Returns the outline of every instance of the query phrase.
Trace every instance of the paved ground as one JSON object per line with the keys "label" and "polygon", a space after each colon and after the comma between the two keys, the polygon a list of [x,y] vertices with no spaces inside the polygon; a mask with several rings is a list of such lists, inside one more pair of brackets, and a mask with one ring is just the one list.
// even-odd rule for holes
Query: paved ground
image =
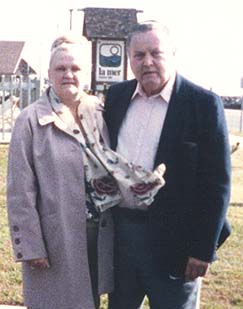
{"label": "paved ground", "polygon": [[243,130],[243,111],[239,110],[227,109],[225,109],[225,114],[229,131],[234,132],[239,132]]}

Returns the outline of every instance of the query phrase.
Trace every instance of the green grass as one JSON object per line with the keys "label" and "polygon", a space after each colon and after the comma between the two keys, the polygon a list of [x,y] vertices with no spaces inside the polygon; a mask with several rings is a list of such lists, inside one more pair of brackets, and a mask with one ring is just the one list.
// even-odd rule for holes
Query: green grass
{"label": "green grass", "polygon": [[[232,155],[233,174],[231,205],[229,209],[228,216],[232,226],[232,234],[230,237],[218,252],[218,260],[213,263],[208,274],[203,281],[201,301],[201,309],[212,309],[243,308],[243,189],[243,145],[239,150]],[[0,304],[22,304],[22,283],[21,278],[20,265],[15,263],[13,259],[8,226],[7,222],[6,203],[6,181],[7,155],[8,147],[4,145],[0,145]],[[101,303],[101,309],[107,309],[107,297],[103,295]],[[144,309],[149,309],[148,303],[145,299]]]}
{"label": "green grass", "polygon": [[6,179],[7,159],[7,155],[8,147],[1,145],[0,148],[0,304],[22,304],[22,291],[21,280],[20,265],[15,263],[14,262],[11,249],[11,245],[10,241],[9,230],[7,222],[6,203]]}
{"label": "green grass", "polygon": [[202,295],[201,308],[243,308],[243,246],[243,207],[230,207],[229,212],[229,216],[233,229],[232,234],[227,242],[223,245],[218,254],[218,260],[212,264],[209,274],[206,277],[203,282]]}
{"label": "green grass", "polygon": [[201,308],[205,309],[238,308],[243,308],[243,189],[243,144],[239,150],[232,154],[232,188],[231,203],[229,208],[228,217],[232,226],[232,233],[230,237],[218,252],[218,260],[214,263],[213,263],[207,276],[203,281],[201,304]]}

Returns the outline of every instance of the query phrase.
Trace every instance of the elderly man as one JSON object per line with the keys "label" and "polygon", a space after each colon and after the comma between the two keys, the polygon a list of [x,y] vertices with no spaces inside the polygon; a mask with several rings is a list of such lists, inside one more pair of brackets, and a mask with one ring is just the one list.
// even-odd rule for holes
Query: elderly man
{"label": "elderly man", "polygon": [[[150,170],[162,162],[166,164],[165,185],[157,195],[153,204],[144,211],[119,208],[113,209],[115,224],[115,292],[110,295],[109,309],[137,309],[147,294],[151,309],[161,309],[196,308],[200,289],[200,277],[205,276],[209,266],[215,259],[217,247],[229,236],[229,227],[226,221],[226,215],[230,194],[230,151],[223,107],[219,96],[192,83],[177,73],[175,62],[175,47],[168,28],[156,22],[150,21],[135,26],[127,41],[128,54],[135,79],[116,84],[109,88],[106,98],[104,115],[109,129],[111,145],[118,152],[134,163]],[[132,198],[126,198],[127,205],[133,204]]]}

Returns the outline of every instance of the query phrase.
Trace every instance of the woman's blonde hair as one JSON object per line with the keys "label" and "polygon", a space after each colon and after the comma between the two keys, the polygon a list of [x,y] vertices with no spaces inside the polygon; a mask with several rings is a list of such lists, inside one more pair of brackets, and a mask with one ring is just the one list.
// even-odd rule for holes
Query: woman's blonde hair
{"label": "woman's blonde hair", "polygon": [[60,46],[64,44],[72,44],[79,45],[77,44],[83,45],[88,44],[88,40],[83,36],[79,35],[80,36],[75,35],[72,33],[65,33],[67,34],[63,34],[54,39],[54,40],[51,46],[51,51],[52,51]]}
{"label": "woman's blonde hair", "polygon": [[80,36],[75,35],[72,33],[65,33],[56,37],[51,45],[51,52],[49,64],[50,67],[50,65],[54,56],[55,56],[56,52],[68,50],[73,47],[80,49],[80,55],[84,55],[84,57],[89,56],[91,51],[90,49],[90,45],[88,40],[83,36],[79,35]]}

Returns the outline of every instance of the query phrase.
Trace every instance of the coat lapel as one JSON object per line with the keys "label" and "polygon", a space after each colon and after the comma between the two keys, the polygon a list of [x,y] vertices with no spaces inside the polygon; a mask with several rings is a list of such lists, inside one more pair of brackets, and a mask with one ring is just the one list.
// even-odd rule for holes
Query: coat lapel
{"label": "coat lapel", "polygon": [[181,93],[181,87],[182,77],[177,75],[175,83],[169,105],[161,135],[159,144],[155,160],[155,167],[162,162],[167,162],[169,155],[176,144],[178,144],[180,140],[181,133],[183,129],[183,99]]}
{"label": "coat lapel", "polygon": [[39,100],[37,105],[36,103],[36,109],[38,121],[41,126],[43,126],[47,125],[51,123],[54,123],[60,130],[65,131],[66,127],[66,125],[57,115],[53,110],[49,102],[49,100],[47,94],[48,93],[44,93],[42,97]]}

